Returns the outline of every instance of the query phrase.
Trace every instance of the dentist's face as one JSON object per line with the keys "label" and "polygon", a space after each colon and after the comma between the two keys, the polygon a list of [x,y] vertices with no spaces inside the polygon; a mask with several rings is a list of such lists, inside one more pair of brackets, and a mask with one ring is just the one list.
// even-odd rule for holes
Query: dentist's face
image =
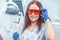
{"label": "dentist's face", "polygon": [[30,21],[37,21],[39,18],[40,11],[38,6],[35,4],[31,4],[33,5],[30,5],[28,12],[28,14]]}

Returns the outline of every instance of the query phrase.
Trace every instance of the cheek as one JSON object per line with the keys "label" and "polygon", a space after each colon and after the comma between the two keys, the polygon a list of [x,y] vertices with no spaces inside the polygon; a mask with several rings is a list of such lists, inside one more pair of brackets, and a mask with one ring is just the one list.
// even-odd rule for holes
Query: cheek
{"label": "cheek", "polygon": [[37,21],[39,19],[39,15],[37,15],[36,17]]}

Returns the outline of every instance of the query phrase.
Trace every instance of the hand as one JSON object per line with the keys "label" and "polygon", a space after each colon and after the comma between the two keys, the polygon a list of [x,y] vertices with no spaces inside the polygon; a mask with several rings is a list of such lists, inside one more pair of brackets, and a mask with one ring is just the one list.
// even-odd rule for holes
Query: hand
{"label": "hand", "polygon": [[49,18],[48,14],[47,9],[42,9],[44,8],[40,9],[40,11],[42,11],[44,13],[39,15],[46,21],[48,18],[49,20]]}
{"label": "hand", "polygon": [[19,38],[19,33],[17,32],[16,31],[13,35],[13,39],[16,40]]}

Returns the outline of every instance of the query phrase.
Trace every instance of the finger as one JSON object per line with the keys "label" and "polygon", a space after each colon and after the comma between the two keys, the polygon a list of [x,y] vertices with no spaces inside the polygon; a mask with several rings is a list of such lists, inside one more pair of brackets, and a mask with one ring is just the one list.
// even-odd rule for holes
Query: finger
{"label": "finger", "polygon": [[40,14],[41,17],[44,17],[43,14]]}
{"label": "finger", "polygon": [[44,8],[39,9],[44,12],[46,12],[48,10]]}

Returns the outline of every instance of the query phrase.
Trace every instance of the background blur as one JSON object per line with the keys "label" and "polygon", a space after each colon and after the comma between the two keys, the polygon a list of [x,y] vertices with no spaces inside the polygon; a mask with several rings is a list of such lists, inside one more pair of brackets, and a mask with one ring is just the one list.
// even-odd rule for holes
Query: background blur
{"label": "background blur", "polygon": [[[17,31],[21,32],[21,28],[23,27],[24,17],[24,16],[26,9],[27,6],[31,0],[0,0],[0,33],[3,39],[4,40],[13,40],[13,36],[12,38],[13,33]],[[60,7],[59,9],[60,5],[60,0],[37,0],[40,1],[42,3],[43,7],[47,9],[49,14],[50,19],[51,17],[51,22],[55,32],[56,32],[56,40],[59,40],[60,38],[60,33],[59,35],[60,31]],[[19,22],[19,25],[18,25],[14,22]]]}

